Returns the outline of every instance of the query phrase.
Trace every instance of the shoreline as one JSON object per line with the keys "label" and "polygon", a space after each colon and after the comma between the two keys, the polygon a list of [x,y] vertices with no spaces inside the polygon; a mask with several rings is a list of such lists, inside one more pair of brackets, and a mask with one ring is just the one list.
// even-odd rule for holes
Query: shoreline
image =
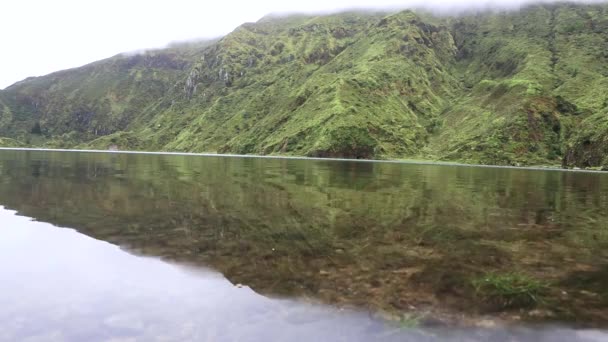
{"label": "shoreline", "polygon": [[102,150],[80,149],[62,149],[11,147],[0,147],[0,151],[23,151],[46,152],[60,152],[124,154],[161,155],[190,156],[209,157],[244,158],[263,159],[303,160],[322,161],[347,162],[372,163],[403,164],[406,165],[430,165],[447,166],[509,169],[539,171],[576,172],[581,173],[608,173],[607,171],[583,169],[567,169],[559,167],[549,166],[509,166],[461,163],[457,162],[439,161],[419,159],[388,159],[384,160],[366,159],[332,158],[307,157],[301,156],[263,155],[247,154],[249,155],[212,153],[176,152],[152,151]]}

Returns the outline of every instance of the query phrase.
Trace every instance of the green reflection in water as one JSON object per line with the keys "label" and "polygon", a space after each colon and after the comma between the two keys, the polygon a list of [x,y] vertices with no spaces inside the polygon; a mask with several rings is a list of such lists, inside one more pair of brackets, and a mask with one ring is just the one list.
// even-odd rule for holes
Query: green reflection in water
{"label": "green reflection in water", "polygon": [[[427,312],[452,322],[490,313],[509,319],[544,320],[565,320],[586,325],[608,326],[608,175],[563,172],[422,165],[242,158],[0,151],[0,204],[42,221],[78,229],[82,233],[123,246],[133,252],[214,267],[235,283],[247,284],[262,294],[309,298],[317,301],[392,313],[399,317],[412,312]],[[505,305],[515,299],[492,298],[495,287],[481,294],[477,281],[490,275],[503,279],[529,279],[543,285],[542,300],[527,302],[525,306]],[[522,285],[500,283],[508,288]]]}

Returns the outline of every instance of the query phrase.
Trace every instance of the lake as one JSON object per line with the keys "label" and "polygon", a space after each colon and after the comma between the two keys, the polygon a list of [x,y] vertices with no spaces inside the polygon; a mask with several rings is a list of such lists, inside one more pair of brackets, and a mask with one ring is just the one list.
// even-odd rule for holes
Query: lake
{"label": "lake", "polygon": [[608,228],[608,174],[595,173],[396,163],[202,156],[1,150],[0,159],[0,341],[325,341],[486,341],[601,341],[608,340]]}

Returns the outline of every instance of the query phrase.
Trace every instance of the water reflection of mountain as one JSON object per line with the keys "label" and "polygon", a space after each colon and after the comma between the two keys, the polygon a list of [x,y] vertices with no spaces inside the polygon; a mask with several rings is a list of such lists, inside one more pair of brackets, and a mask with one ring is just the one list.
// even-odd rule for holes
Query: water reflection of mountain
{"label": "water reflection of mountain", "polygon": [[[329,303],[381,309],[393,312],[426,309],[467,312],[471,314],[491,310],[476,299],[470,280],[488,272],[522,272],[549,282],[552,301],[541,305],[547,317],[600,325],[608,323],[608,211],[608,179],[607,175],[462,167],[269,159],[68,153],[6,152],[0,153],[0,203],[42,221],[78,229],[85,234],[120,245],[135,252],[209,266],[217,269],[233,282],[247,284],[259,292],[270,295],[303,296]],[[522,313],[507,310],[505,315],[511,317]]]}

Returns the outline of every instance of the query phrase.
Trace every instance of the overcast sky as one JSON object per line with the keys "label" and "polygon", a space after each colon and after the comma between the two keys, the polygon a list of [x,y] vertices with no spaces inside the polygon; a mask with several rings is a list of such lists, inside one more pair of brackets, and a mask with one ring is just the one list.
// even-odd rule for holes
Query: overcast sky
{"label": "overcast sky", "polygon": [[505,6],[516,8],[529,0],[304,0],[166,0],[162,1],[152,0],[0,0],[0,89],[29,76],[37,76],[63,69],[79,66],[93,61],[112,56],[118,53],[165,46],[169,42],[224,35],[243,23],[254,21],[271,12],[303,12],[334,11],[347,8],[403,8],[422,5],[446,11],[454,9]]}

